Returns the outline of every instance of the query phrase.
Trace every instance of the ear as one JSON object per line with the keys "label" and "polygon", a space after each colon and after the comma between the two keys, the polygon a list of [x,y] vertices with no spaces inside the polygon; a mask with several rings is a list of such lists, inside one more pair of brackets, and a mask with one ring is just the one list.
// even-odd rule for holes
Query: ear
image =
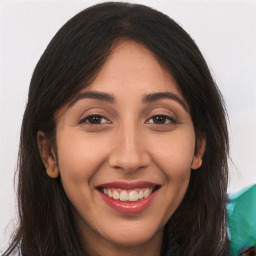
{"label": "ear", "polygon": [[196,143],[195,153],[193,159],[191,167],[194,171],[195,170],[201,167],[202,163],[202,159],[205,151],[206,141],[204,138],[200,138],[202,139],[198,139]]}
{"label": "ear", "polygon": [[49,177],[54,178],[60,177],[59,176],[59,171],[58,167],[56,153],[55,155],[54,149],[49,140],[42,131],[38,131],[37,134],[37,141],[40,155],[43,163],[46,169],[46,171]]}

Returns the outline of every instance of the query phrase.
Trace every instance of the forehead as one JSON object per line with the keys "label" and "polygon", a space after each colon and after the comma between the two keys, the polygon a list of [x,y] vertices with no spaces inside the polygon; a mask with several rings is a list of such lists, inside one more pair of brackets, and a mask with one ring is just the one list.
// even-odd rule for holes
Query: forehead
{"label": "forehead", "polygon": [[144,93],[152,93],[160,91],[170,91],[182,96],[178,85],[173,77],[170,73],[158,60],[152,52],[142,45],[133,41],[126,41],[122,40],[115,43],[111,54],[96,77],[91,84],[84,89],[85,91],[90,90],[96,90],[108,92],[113,92],[113,89],[117,94],[117,90],[122,88],[122,92],[129,91],[129,92],[136,91],[137,94]]}
{"label": "forehead", "polygon": [[85,98],[100,100],[104,102],[111,102],[117,104],[116,106],[122,106],[126,104],[129,108],[139,104],[154,102],[159,99],[171,99],[181,104],[185,110],[189,112],[189,109],[187,103],[182,94],[177,83],[171,74],[158,60],[152,52],[142,45],[133,41],[127,41],[119,41],[115,44],[111,53],[107,60],[94,79],[64,106],[56,115],[58,117],[70,107],[82,99],[87,99]]}

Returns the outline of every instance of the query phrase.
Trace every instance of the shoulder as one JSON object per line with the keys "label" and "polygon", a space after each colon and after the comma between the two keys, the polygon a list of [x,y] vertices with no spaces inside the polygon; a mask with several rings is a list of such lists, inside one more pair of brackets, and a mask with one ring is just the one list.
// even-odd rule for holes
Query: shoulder
{"label": "shoulder", "polygon": [[247,187],[242,189],[237,192],[238,193],[233,194],[228,197],[227,209],[228,219],[228,224],[230,243],[230,255],[233,256],[238,255],[241,248],[245,247],[256,246],[256,184]]}

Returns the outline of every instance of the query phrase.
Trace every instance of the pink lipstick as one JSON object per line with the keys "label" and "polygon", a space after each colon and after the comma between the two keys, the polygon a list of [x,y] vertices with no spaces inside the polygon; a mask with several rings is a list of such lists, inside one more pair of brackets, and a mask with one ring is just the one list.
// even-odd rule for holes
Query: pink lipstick
{"label": "pink lipstick", "polygon": [[145,210],[153,201],[158,192],[160,185],[151,182],[143,181],[139,181],[135,182],[130,182],[132,183],[124,182],[116,182],[106,183],[99,186],[97,188],[101,197],[105,203],[113,209],[121,213],[128,214],[137,214]]}

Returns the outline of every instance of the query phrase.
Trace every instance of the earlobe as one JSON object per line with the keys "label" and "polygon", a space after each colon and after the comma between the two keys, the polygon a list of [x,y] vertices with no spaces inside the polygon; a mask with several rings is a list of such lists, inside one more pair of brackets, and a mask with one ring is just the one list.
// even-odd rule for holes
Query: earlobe
{"label": "earlobe", "polygon": [[43,163],[46,169],[47,175],[52,178],[56,178],[59,177],[59,170],[56,157],[52,146],[49,140],[42,131],[38,131],[37,134],[37,140],[39,152]]}
{"label": "earlobe", "polygon": [[51,167],[46,168],[46,171],[49,177],[54,178],[58,178],[59,176],[59,170],[57,165],[55,164]]}
{"label": "earlobe", "polygon": [[202,166],[202,162],[203,156],[205,151],[206,141],[205,139],[201,139],[197,141],[196,148],[196,152],[193,158],[192,165],[191,164],[191,169],[195,170],[201,167]]}
{"label": "earlobe", "polygon": [[192,161],[191,169],[195,170],[201,167],[202,163],[202,159],[197,159],[199,158],[194,156],[193,163]]}

